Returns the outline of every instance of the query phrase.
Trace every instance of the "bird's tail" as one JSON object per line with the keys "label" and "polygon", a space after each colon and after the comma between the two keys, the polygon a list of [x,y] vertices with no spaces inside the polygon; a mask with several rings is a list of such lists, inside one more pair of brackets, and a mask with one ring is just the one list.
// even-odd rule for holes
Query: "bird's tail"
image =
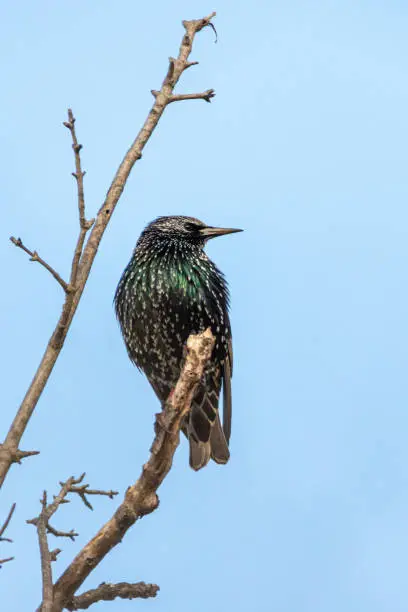
{"label": "bird's tail", "polygon": [[185,432],[189,440],[190,450],[190,466],[196,471],[207,465],[211,457],[216,462],[220,464],[224,464],[228,462],[230,455],[227,441],[220,420],[218,410],[219,384],[214,386],[210,392],[206,388],[200,387],[193,401]]}
{"label": "bird's tail", "polygon": [[206,466],[210,459],[213,459],[216,463],[225,464],[228,462],[230,455],[227,442],[224,435],[219,417],[217,414],[216,424],[215,422],[211,431],[210,439],[206,442],[197,441],[193,434],[188,435],[190,450],[189,461],[192,468],[197,471]]}

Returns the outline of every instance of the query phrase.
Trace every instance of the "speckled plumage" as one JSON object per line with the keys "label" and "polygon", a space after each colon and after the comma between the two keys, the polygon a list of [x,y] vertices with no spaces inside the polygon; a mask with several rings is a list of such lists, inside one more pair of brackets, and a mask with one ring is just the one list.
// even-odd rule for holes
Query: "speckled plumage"
{"label": "speckled plumage", "polygon": [[[212,356],[205,370],[202,383],[196,393],[188,420],[183,424],[183,430],[190,440],[190,465],[195,469],[200,469],[212,458],[219,463],[226,463],[229,457],[228,444],[231,426],[231,394],[232,348],[230,323],[228,314],[229,294],[225,278],[203,250],[206,242],[211,237],[241,230],[226,230],[210,227],[191,217],[174,216],[170,217],[160,217],[147,226],[139,238],[131,259],[122,276],[115,293],[115,308],[130,359],[144,372],[161,402],[165,401],[178,380],[185,342],[190,334],[200,332],[210,327],[216,340]],[[221,386],[223,383],[223,428],[218,415],[218,403]]]}

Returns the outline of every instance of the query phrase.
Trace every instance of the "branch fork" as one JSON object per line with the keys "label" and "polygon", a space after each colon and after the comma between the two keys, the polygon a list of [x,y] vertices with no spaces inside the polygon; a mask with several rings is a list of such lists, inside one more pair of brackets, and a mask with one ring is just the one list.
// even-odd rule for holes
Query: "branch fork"
{"label": "branch fork", "polygon": [[38,516],[25,522],[35,526],[37,530],[41,560],[43,592],[43,600],[41,608],[42,612],[53,612],[54,589],[53,585],[51,563],[56,560],[57,556],[62,550],[58,548],[50,551],[48,543],[47,534],[51,534],[57,537],[64,537],[73,540],[79,535],[73,529],[68,532],[57,530],[50,525],[50,519],[56,512],[61,505],[68,502],[67,495],[71,493],[78,494],[84,503],[88,508],[92,509],[91,505],[86,498],[88,494],[109,496],[112,499],[118,493],[114,491],[90,490],[88,484],[81,484],[85,476],[85,472],[78,478],[71,477],[65,482],[60,482],[61,488],[59,492],[54,498],[52,503],[48,504],[47,499],[47,492],[44,490],[41,502],[42,510]]}

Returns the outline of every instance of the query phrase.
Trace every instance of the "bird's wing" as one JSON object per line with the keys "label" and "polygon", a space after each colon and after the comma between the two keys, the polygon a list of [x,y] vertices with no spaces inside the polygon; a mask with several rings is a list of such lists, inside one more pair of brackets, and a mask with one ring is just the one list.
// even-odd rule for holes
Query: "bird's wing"
{"label": "bird's wing", "polygon": [[186,428],[190,444],[190,465],[193,469],[198,470],[205,466],[211,458],[218,463],[225,464],[229,458],[229,453],[227,441],[222,428],[218,412],[218,403],[221,384],[221,377],[222,371],[219,365],[211,372],[207,372],[205,379],[198,387],[193,401]]}
{"label": "bird's wing", "polygon": [[225,437],[228,443],[229,443],[231,432],[232,408],[231,380],[232,376],[233,360],[232,339],[230,339],[228,343],[228,351],[224,361],[223,362],[223,428]]}

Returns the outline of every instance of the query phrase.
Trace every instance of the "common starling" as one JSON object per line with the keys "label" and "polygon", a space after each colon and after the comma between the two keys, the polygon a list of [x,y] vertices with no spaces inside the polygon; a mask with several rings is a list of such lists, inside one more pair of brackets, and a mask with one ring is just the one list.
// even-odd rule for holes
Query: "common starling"
{"label": "common starling", "polygon": [[[191,410],[182,427],[190,445],[190,466],[197,471],[206,465],[211,458],[218,463],[225,464],[229,458],[228,446],[231,430],[231,396],[232,350],[231,328],[228,314],[229,294],[225,277],[204,252],[204,246],[210,238],[241,231],[237,229],[211,227],[192,217],[178,216],[165,216],[158,218],[149,224],[142,233],[118,285],[115,296],[115,308],[129,357],[139,369],[144,372],[160,401],[162,406],[179,379],[183,357],[184,346],[190,334],[200,333],[209,327],[216,338],[212,356],[205,369],[202,380],[193,399]],[[218,407],[221,384],[223,388],[223,426],[218,413]]]}

